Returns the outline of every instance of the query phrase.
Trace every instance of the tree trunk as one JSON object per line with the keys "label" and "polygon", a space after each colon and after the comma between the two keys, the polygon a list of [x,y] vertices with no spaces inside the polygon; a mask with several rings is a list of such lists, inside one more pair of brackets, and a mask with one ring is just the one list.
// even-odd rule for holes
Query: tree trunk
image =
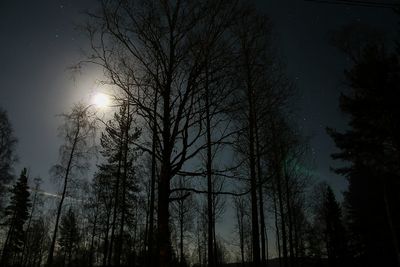
{"label": "tree trunk", "polygon": [[107,266],[107,261],[109,250],[109,237],[108,239],[110,228],[110,222],[111,210],[112,208],[110,204],[110,209],[107,215],[107,221],[106,226],[105,237],[103,251],[103,257],[102,266],[105,267]]}
{"label": "tree trunk", "polygon": [[242,267],[244,267],[245,263],[244,248],[244,213],[243,207],[241,202],[238,202],[241,200],[237,200],[236,205],[236,214],[238,227],[239,237],[239,241],[241,257],[241,263]]}
{"label": "tree trunk", "polygon": [[155,94],[153,110],[152,141],[152,148],[151,171],[150,201],[149,220],[148,238],[147,242],[148,244],[147,253],[147,266],[152,266],[153,260],[152,254],[154,249],[153,247],[154,233],[153,235],[154,225],[154,220],[155,198],[155,192],[156,170],[156,146],[157,124],[157,115],[158,93],[155,89]]}
{"label": "tree trunk", "polygon": [[280,174],[277,178],[278,198],[279,206],[279,210],[281,217],[281,223],[282,239],[282,243],[283,261],[283,265],[284,267],[288,267],[288,263],[287,259],[288,257],[287,244],[286,230],[285,219],[285,211],[283,205],[283,200],[281,183],[280,181],[281,175]]}
{"label": "tree trunk", "polygon": [[53,263],[53,256],[57,234],[62,208],[63,203],[65,198],[68,182],[69,175],[74,154],[80,130],[80,124],[78,123],[77,129],[75,134],[74,136],[74,140],[72,148],[70,153],[69,160],[67,165],[66,172],[64,179],[64,184],[60,202],[57,211],[56,221],[50,248],[46,265],[50,267]]}
{"label": "tree trunk", "polygon": [[[183,267],[184,265],[184,261],[183,244],[183,231],[184,223],[183,212],[184,211],[180,210],[180,266]],[[183,205],[181,202],[180,205]]]}
{"label": "tree trunk", "polygon": [[263,196],[263,192],[262,188],[263,184],[262,177],[261,156],[259,139],[257,123],[257,120],[255,120],[255,129],[256,147],[257,163],[258,175],[258,179],[259,187],[258,185],[259,193],[259,201],[260,221],[261,243],[261,258],[262,266],[265,266],[266,264],[267,259],[266,255],[265,226],[264,209]]}
{"label": "tree trunk", "polygon": [[[276,177],[277,181],[278,197],[279,208],[281,220],[282,243],[283,261],[283,263],[284,267],[288,267],[288,263],[287,259],[288,257],[287,246],[287,242],[286,229],[284,211],[283,200],[283,196],[280,179],[282,178],[281,171],[282,170],[278,170],[278,176]],[[278,169],[282,167],[277,165]],[[279,162],[278,165],[280,165]]]}
{"label": "tree trunk", "polygon": [[214,247],[213,236],[214,221],[213,218],[213,200],[212,189],[213,191],[212,184],[212,149],[211,145],[212,139],[211,141],[210,111],[209,94],[208,73],[208,66],[206,67],[205,90],[205,97],[206,119],[206,125],[207,159],[206,163],[207,179],[207,207],[208,229],[208,267],[214,267],[215,265]]}
{"label": "tree trunk", "polygon": [[[299,254],[299,249],[300,251],[299,244],[298,229],[297,214],[295,213],[293,217],[293,223],[294,237],[295,255],[296,260],[298,259],[300,255]],[[298,264],[297,264],[298,266],[300,265]]]}
{"label": "tree trunk", "polygon": [[281,182],[284,178],[283,175],[282,156],[280,152],[279,147],[276,143],[280,139],[276,135],[277,130],[274,122],[272,122],[272,130],[273,140],[276,140],[273,145],[273,148],[275,168],[276,175],[275,176],[278,198],[279,208],[281,220],[282,243],[283,263],[284,267],[288,267],[288,263],[287,259],[288,257],[287,246],[287,242],[286,229],[284,212],[283,197],[282,187]]}
{"label": "tree trunk", "polygon": [[202,263],[201,246],[201,237],[200,237],[201,235],[199,227],[199,223],[197,220],[197,240],[198,254],[198,258],[199,264],[201,267]]}
{"label": "tree trunk", "polygon": [[162,267],[170,267],[170,253],[171,251],[169,233],[170,235],[169,222],[169,202],[170,182],[169,184],[170,177],[169,172],[169,167],[162,163],[160,178],[159,188],[158,207],[158,234],[159,266]]}
{"label": "tree trunk", "polygon": [[122,185],[121,208],[121,217],[119,233],[119,237],[116,249],[116,254],[115,265],[120,267],[120,260],[122,251],[123,243],[123,233],[125,221],[126,205],[126,187],[128,172],[128,148],[129,136],[130,120],[129,101],[126,105],[126,119],[123,123],[124,127],[124,133],[125,139],[123,139],[124,148],[123,151],[124,152],[123,159],[123,168]]}
{"label": "tree trunk", "polygon": [[278,252],[279,261],[279,265],[280,267],[282,266],[281,251],[280,240],[279,223],[277,203],[276,197],[276,193],[274,191],[273,193],[274,211],[275,221],[276,237]]}
{"label": "tree trunk", "polygon": [[32,204],[32,208],[30,214],[26,229],[25,240],[22,252],[22,261],[21,259],[22,266],[24,266],[26,265],[27,257],[25,254],[26,247],[27,243],[28,235],[32,219],[36,204],[37,198],[38,184],[35,188],[35,192]]}
{"label": "tree trunk", "polygon": [[119,191],[121,174],[123,146],[124,133],[121,133],[120,140],[120,144],[118,158],[118,165],[116,181],[115,188],[113,216],[111,227],[111,233],[109,249],[108,258],[108,266],[112,266],[113,245],[114,245],[115,233],[117,215],[119,207]]}
{"label": "tree trunk", "polygon": [[253,257],[253,266],[260,266],[260,254],[259,233],[259,229],[257,199],[257,180],[256,173],[255,144],[255,115],[253,97],[253,89],[251,85],[250,78],[250,73],[247,73],[249,81],[247,82],[248,90],[249,114],[248,112],[249,120],[249,159],[250,169],[251,203],[252,225],[252,235]]}
{"label": "tree trunk", "polygon": [[[172,178],[172,173],[171,158],[172,152],[175,142],[171,138],[171,108],[170,110],[171,102],[171,92],[175,63],[175,38],[174,34],[176,20],[170,25],[169,34],[169,53],[168,67],[165,74],[166,78],[165,86],[162,89],[161,95],[163,103],[162,116],[162,141],[163,145],[161,161],[158,194],[158,207],[157,211],[158,217],[158,257],[159,267],[170,267],[171,261],[171,248],[170,239],[169,214],[170,182]],[[178,4],[176,8],[180,7]]]}
{"label": "tree trunk", "polygon": [[96,210],[96,215],[94,219],[92,234],[90,246],[89,255],[90,259],[89,257],[89,266],[92,267],[93,265],[93,255],[94,241],[96,232],[97,220],[97,212]]}
{"label": "tree trunk", "polygon": [[[158,207],[157,211],[158,215],[158,247],[159,267],[169,267],[171,259],[170,231],[169,224],[169,202],[171,173],[171,155],[172,151],[171,136],[170,105],[170,98],[172,79],[171,75],[168,75],[168,80],[167,85],[163,93],[163,130],[162,134],[163,138],[163,146],[161,166],[161,170],[159,179],[158,198]],[[173,64],[170,61],[171,69]]]}
{"label": "tree trunk", "polygon": [[285,170],[285,176],[284,174],[285,180],[286,194],[287,210],[288,218],[288,222],[289,230],[288,228],[289,234],[289,242],[290,258],[290,262],[292,267],[296,266],[295,265],[294,250],[293,232],[292,211],[292,207],[290,197],[289,177],[288,176]]}

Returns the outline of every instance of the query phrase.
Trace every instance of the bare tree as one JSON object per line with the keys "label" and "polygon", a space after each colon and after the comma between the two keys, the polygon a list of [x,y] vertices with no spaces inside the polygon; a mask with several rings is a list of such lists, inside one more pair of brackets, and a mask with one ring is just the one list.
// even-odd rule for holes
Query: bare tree
{"label": "bare tree", "polygon": [[56,219],[47,261],[47,265],[51,266],[53,262],[53,257],[57,234],[64,201],[69,192],[70,186],[76,178],[79,173],[81,173],[88,168],[88,161],[92,151],[95,132],[95,121],[87,109],[91,106],[85,107],[79,104],[72,109],[71,113],[62,115],[64,119],[64,124],[59,128],[60,136],[64,139],[64,143],[60,149],[60,163],[56,165],[52,168],[52,171],[56,177],[63,180],[63,187],[58,205]]}
{"label": "bare tree", "polygon": [[170,185],[172,178],[179,174],[185,164],[206,148],[206,144],[201,144],[200,140],[205,134],[202,124],[204,111],[201,105],[200,88],[205,61],[200,41],[206,36],[200,30],[209,25],[204,14],[215,14],[215,10],[228,14],[233,6],[226,1],[202,1],[119,1],[113,2],[103,1],[100,15],[93,15],[95,27],[87,26],[92,43],[93,56],[88,60],[104,67],[111,83],[130,95],[130,103],[138,109],[138,113],[153,130],[158,129],[153,141],[156,145],[155,149],[144,146],[140,147],[155,156],[160,165],[160,172],[158,183],[157,227],[160,266],[168,266],[170,260],[169,219],[169,200],[171,192]]}
{"label": "bare tree", "polygon": [[[242,106],[238,113],[235,113],[238,122],[244,126],[238,141],[237,150],[244,155],[247,163],[250,187],[251,203],[252,230],[253,264],[258,267],[261,263],[260,252],[260,232],[263,233],[263,228],[265,227],[264,218],[261,219],[261,232],[259,222],[260,212],[263,213],[262,191],[261,186],[262,181],[261,164],[260,158],[261,154],[260,142],[258,141],[259,129],[258,121],[263,115],[263,110],[259,107],[269,107],[269,96],[264,93],[268,88],[266,83],[267,57],[269,42],[269,31],[266,19],[260,16],[252,9],[248,7],[246,11],[247,16],[242,16],[240,22],[234,31],[238,35],[237,62],[237,82],[242,90],[238,91],[237,95],[242,101]],[[264,234],[262,234],[262,250],[263,262],[265,262],[265,243]],[[245,141],[246,147],[240,142]]]}

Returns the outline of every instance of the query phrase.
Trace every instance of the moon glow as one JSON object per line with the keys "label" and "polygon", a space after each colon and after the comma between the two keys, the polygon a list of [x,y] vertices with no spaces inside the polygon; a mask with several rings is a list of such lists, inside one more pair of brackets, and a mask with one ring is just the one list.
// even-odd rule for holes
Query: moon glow
{"label": "moon glow", "polygon": [[93,98],[93,104],[100,108],[103,108],[108,106],[110,101],[108,96],[102,93],[97,93]]}

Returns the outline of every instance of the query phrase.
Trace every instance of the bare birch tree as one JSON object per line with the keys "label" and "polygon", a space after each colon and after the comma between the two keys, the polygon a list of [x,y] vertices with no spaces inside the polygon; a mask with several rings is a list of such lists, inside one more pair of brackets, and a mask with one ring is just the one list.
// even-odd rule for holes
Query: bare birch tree
{"label": "bare birch tree", "polygon": [[60,136],[64,139],[64,143],[60,149],[60,162],[53,167],[52,171],[57,178],[62,179],[62,191],[60,197],[60,201],[58,205],[52,238],[47,261],[47,265],[51,266],[53,262],[53,257],[59,224],[64,201],[70,192],[71,186],[79,175],[88,168],[88,161],[94,146],[95,124],[96,122],[91,115],[88,110],[90,106],[85,107],[79,104],[72,109],[71,113],[62,115],[64,119],[64,124],[59,128]]}

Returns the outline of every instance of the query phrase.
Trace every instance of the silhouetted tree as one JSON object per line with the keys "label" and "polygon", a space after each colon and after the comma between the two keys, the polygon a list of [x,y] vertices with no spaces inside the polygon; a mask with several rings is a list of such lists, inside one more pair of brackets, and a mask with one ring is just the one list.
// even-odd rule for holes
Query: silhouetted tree
{"label": "silhouetted tree", "polygon": [[325,183],[321,183],[316,186],[314,191],[312,192],[314,200],[312,204],[314,207],[314,220],[312,225],[314,234],[315,234],[313,244],[320,249],[320,255],[316,255],[315,253],[317,249],[314,250],[314,257],[324,258],[327,257],[328,259],[329,266],[342,266],[347,263],[345,262],[347,254],[347,234],[342,219],[342,209],[333,192],[330,186]]}
{"label": "silhouetted tree", "polygon": [[0,266],[5,266],[19,263],[19,253],[21,253],[23,249],[25,238],[25,232],[24,225],[29,217],[29,210],[31,203],[29,198],[30,196],[28,184],[27,170],[23,169],[18,180],[11,190],[10,189],[11,197],[10,204],[6,207],[5,216],[5,223],[8,227],[8,229],[2,253]]}
{"label": "silhouetted tree", "polygon": [[52,266],[54,250],[56,242],[60,216],[61,218],[63,204],[66,197],[70,191],[70,185],[73,179],[77,178],[77,175],[88,169],[88,163],[93,145],[95,130],[95,124],[96,122],[88,110],[91,106],[84,107],[83,105],[79,104],[72,109],[71,113],[62,115],[64,119],[64,123],[60,128],[60,135],[65,141],[60,150],[60,163],[56,165],[52,168],[52,171],[57,178],[62,179],[63,184],[60,201],[58,205],[56,219],[47,261],[48,266]]}
{"label": "silhouetted tree", "polygon": [[361,51],[361,55],[350,70],[345,73],[350,89],[349,93],[340,96],[340,109],[350,117],[349,125],[350,129],[344,133],[340,133],[332,129],[327,129],[341,152],[333,154],[333,158],[346,161],[347,166],[336,169],[337,173],[345,175],[349,182],[349,189],[345,195],[350,221],[350,229],[352,233],[352,246],[355,250],[352,254],[361,256],[369,264],[395,264],[400,267],[399,232],[400,221],[399,212],[399,164],[400,109],[398,108],[397,97],[399,93],[400,69],[397,56],[388,54],[383,46],[379,44],[369,44]]}
{"label": "silhouetted tree", "polygon": [[371,44],[381,44],[384,40],[384,36],[383,32],[368,25],[359,22],[355,22],[343,26],[337,30],[333,32],[331,39],[332,45],[336,47],[344,53],[354,64],[363,58],[365,48]]}
{"label": "silhouetted tree", "polygon": [[336,199],[331,187],[328,186],[326,190],[323,206],[322,215],[324,220],[325,228],[325,240],[328,258],[330,266],[342,266],[345,257],[346,251],[346,244],[345,229],[342,223],[342,214],[340,206]]}
{"label": "silhouetted tree", "polygon": [[27,222],[25,239],[24,246],[22,251],[21,262],[22,266],[26,264],[27,257],[26,259],[27,254],[30,254],[26,251],[25,251],[28,245],[29,234],[31,233],[31,224],[35,219],[34,215],[35,216],[37,212],[37,208],[43,203],[40,198],[39,193],[40,185],[42,181],[40,177],[36,177],[35,179],[34,177],[34,188],[32,188],[33,194],[31,202],[32,202],[31,208],[29,212],[29,218]]}
{"label": "silhouetted tree", "polygon": [[158,141],[158,134],[157,123],[155,119],[157,115],[158,107],[158,93],[156,89],[154,93],[152,116],[153,116],[153,120],[150,123],[153,125],[150,125],[152,137],[151,148],[151,169],[150,186],[149,209],[148,214],[149,212],[149,218],[147,234],[145,245],[146,249],[146,266],[151,266],[154,261],[153,257],[154,253],[154,221],[156,198],[156,189],[157,163],[156,150],[157,146],[156,142]]}
{"label": "silhouetted tree", "polygon": [[280,237],[282,256],[283,257],[282,262],[285,267],[289,266],[288,257],[289,255],[288,250],[288,246],[286,222],[287,217],[285,215],[285,193],[284,189],[286,177],[285,174],[285,152],[282,148],[284,147],[285,137],[284,135],[278,137],[278,133],[282,131],[283,132],[286,126],[284,120],[276,118],[278,119],[272,120],[270,129],[273,141],[271,151],[269,162],[273,171],[273,177],[274,199],[277,211],[276,215],[280,214],[279,219],[280,219],[278,224],[278,217],[276,217],[277,223],[277,233]]}
{"label": "silhouetted tree", "polygon": [[[212,26],[211,20],[234,13],[234,6],[231,1],[149,1],[102,1],[102,9],[99,15],[93,16],[95,25],[88,28],[94,51],[90,61],[103,66],[111,82],[130,96],[129,102],[138,109],[138,113],[148,124],[152,130],[157,129],[157,134],[153,139],[156,143],[156,149],[141,145],[143,150],[155,155],[159,165],[157,208],[157,233],[159,266],[169,266],[171,257],[169,218],[169,211],[172,179],[182,171],[184,165],[207,148],[206,144],[200,144],[205,134],[203,125],[204,113],[200,91],[204,70],[205,59],[202,47],[208,35],[201,30]],[[97,34],[96,29],[101,29],[101,34]],[[221,29],[227,29],[221,22]],[[109,49],[110,42],[115,49]],[[215,14],[212,16],[203,16],[206,14]],[[219,33],[218,37],[225,36]]]}
{"label": "silhouetted tree", "polygon": [[17,141],[14,135],[13,131],[12,126],[8,118],[7,112],[0,107],[0,212],[3,212],[3,208],[4,202],[3,204],[5,193],[5,185],[9,184],[13,178],[12,171],[12,164],[16,161],[15,148]]}
{"label": "silhouetted tree", "polygon": [[[276,67],[267,56],[270,33],[267,21],[243,0],[231,1],[226,0],[210,1],[152,1],[148,0],[110,1],[103,0],[99,11],[91,16],[92,22],[86,27],[92,46],[87,60],[104,68],[107,81],[123,94],[125,99],[151,135],[151,140],[137,140],[134,144],[152,156],[149,206],[146,238],[148,258],[147,265],[155,265],[151,260],[157,260],[160,267],[170,266],[174,248],[171,244],[170,217],[170,208],[176,194],[185,197],[190,192],[205,194],[207,198],[207,230],[206,234],[207,252],[201,251],[199,259],[205,256],[210,267],[216,263],[215,232],[216,210],[213,206],[217,199],[216,195],[229,194],[221,189],[213,187],[214,180],[220,177],[233,178],[231,167],[220,171],[215,163],[222,146],[232,145],[233,133],[241,132],[240,141],[246,139],[247,155],[243,165],[248,164],[248,189],[252,196],[252,247],[254,266],[267,258],[265,231],[263,185],[268,175],[264,172],[261,154],[265,153],[261,127],[257,122],[264,116],[270,105],[277,101],[275,97],[267,97],[271,87],[276,88],[277,78],[269,79],[272,75],[264,69]],[[196,179],[193,187],[207,183],[207,189],[173,187],[180,176],[192,177]],[[153,249],[153,232],[156,228],[157,255],[151,256]],[[235,128],[230,123],[236,115],[244,122]],[[238,111],[232,117],[228,116],[233,110]],[[198,157],[203,157],[200,167]],[[153,221],[157,221],[157,227],[153,227]],[[154,210],[158,216],[155,220]],[[262,216],[259,223],[259,212]]]}
{"label": "silhouetted tree", "polygon": [[[277,120],[277,114],[286,115],[282,110],[286,101],[292,93],[292,85],[283,73],[281,64],[275,55],[273,47],[271,27],[268,18],[261,16],[249,6],[245,11],[246,15],[241,17],[238,24],[234,29],[237,39],[236,53],[237,57],[236,74],[235,78],[238,88],[235,92],[235,97],[240,101],[238,111],[234,112],[236,122],[243,127],[234,145],[236,150],[244,157],[246,166],[250,192],[252,198],[251,207],[252,215],[253,261],[255,265],[266,265],[268,256],[265,212],[266,206],[267,182],[271,182],[272,172],[276,173],[278,183],[275,183],[277,189],[285,186],[284,172],[280,176],[276,167],[283,168],[284,160],[276,158],[275,162],[280,162],[273,167],[271,154],[274,154],[274,149],[278,154],[280,139],[280,130],[275,130],[271,127],[272,121]],[[283,190],[279,196],[285,198]],[[285,228],[282,233],[286,235]],[[280,202],[276,203],[280,206]]]}
{"label": "silhouetted tree", "polygon": [[132,112],[129,108],[128,102],[124,101],[118,112],[114,114],[114,118],[106,123],[106,127],[101,138],[102,154],[107,162],[101,165],[100,169],[104,174],[108,173],[109,181],[113,190],[112,203],[112,217],[110,222],[110,241],[108,251],[108,264],[114,264],[118,266],[120,264],[123,247],[124,230],[126,226],[127,216],[135,205],[132,200],[137,190],[136,172],[134,164],[137,157],[137,149],[133,145],[139,137],[141,132],[139,128],[132,126],[134,122]]}

